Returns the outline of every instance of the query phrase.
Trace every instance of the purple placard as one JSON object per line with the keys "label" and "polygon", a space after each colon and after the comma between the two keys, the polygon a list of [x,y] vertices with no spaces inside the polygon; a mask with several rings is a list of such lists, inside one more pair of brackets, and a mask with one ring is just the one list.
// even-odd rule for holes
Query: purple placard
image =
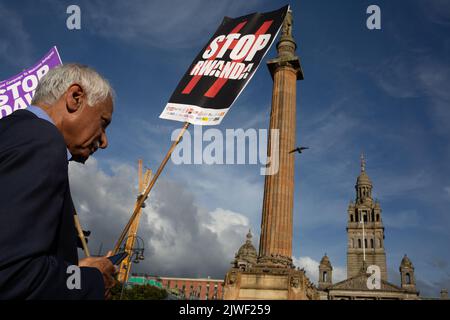
{"label": "purple placard", "polygon": [[3,117],[8,115],[18,109],[26,109],[30,104],[36,88],[40,79],[51,69],[62,64],[57,48],[54,46],[48,53],[33,66],[14,76],[6,80],[0,81],[0,119]]}

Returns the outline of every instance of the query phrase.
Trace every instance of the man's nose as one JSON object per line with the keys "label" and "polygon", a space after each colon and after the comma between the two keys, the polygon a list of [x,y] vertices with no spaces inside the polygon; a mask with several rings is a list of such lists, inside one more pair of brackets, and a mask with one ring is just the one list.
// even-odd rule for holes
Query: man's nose
{"label": "man's nose", "polygon": [[105,132],[103,132],[101,137],[100,140],[100,145],[99,147],[103,149],[107,148],[108,144],[108,141],[107,136]]}

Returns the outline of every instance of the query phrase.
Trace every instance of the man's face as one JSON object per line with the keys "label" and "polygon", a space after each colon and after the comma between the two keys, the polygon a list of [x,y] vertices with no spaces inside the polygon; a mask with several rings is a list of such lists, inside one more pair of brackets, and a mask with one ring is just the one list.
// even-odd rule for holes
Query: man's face
{"label": "man's face", "polygon": [[72,160],[83,163],[99,148],[105,149],[108,144],[106,133],[106,129],[112,119],[113,107],[112,99],[109,97],[104,101],[90,107],[85,100],[81,105],[80,108],[68,116],[64,126],[64,134],[63,132],[67,147],[72,155]]}

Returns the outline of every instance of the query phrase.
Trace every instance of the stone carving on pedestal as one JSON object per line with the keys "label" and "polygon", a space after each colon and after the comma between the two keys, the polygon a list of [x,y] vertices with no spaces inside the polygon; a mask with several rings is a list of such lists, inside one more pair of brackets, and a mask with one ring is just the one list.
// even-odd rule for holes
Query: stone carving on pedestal
{"label": "stone carving on pedestal", "polygon": [[291,287],[295,288],[299,288],[300,283],[300,279],[297,277],[291,277],[290,284]]}

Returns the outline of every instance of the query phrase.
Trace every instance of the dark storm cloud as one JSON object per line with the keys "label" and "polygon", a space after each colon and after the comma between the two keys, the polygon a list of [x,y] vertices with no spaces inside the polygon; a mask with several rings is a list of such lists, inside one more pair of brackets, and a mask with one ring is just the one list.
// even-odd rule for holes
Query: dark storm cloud
{"label": "dark storm cloud", "polygon": [[[138,235],[145,240],[145,260],[141,263],[133,266],[133,271],[170,276],[202,277],[211,276],[218,278],[223,277],[235,252],[244,241],[248,225],[248,219],[240,214],[218,208],[211,212],[198,207],[191,192],[185,187],[173,181],[160,179],[151,195],[143,212]],[[103,243],[103,253],[112,248],[118,236],[131,214],[137,192],[135,187],[137,171],[126,165],[114,165],[111,176],[98,168],[96,159],[90,159],[85,166],[72,163],[70,167],[70,180],[73,197],[84,228],[92,231],[89,243],[90,250],[96,255],[99,245]]]}

